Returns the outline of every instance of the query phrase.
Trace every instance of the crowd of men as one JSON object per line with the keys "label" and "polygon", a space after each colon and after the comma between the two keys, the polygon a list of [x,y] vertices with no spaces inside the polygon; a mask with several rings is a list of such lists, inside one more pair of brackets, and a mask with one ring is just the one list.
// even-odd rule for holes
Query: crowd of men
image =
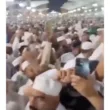
{"label": "crowd of men", "polygon": [[[16,24],[7,24],[7,33],[6,56],[6,78],[7,76],[6,84],[7,88],[6,89],[6,95],[7,99],[6,104],[6,109],[9,110],[103,110],[104,90],[104,42],[104,28],[103,24],[101,20],[97,21],[93,20],[85,21],[87,20],[77,21],[68,20],[64,21],[64,20],[59,22],[54,25],[48,21],[48,23],[40,22],[34,23],[36,24],[30,23],[24,23],[19,26]],[[75,68],[76,64],[76,58],[84,58],[90,60],[96,60],[99,62],[97,66],[92,73],[91,73],[85,78],[80,76],[76,74]]]}

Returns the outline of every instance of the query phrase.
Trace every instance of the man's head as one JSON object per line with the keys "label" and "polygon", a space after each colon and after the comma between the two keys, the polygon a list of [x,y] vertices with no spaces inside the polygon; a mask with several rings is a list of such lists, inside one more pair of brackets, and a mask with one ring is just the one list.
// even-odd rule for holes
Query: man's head
{"label": "man's head", "polygon": [[19,28],[16,32],[17,37],[22,37],[24,34],[24,29],[23,28]]}
{"label": "man's head", "polygon": [[81,47],[81,51],[86,58],[88,58],[92,55],[93,51],[93,46],[91,42],[86,42],[82,43]]}
{"label": "man's head", "polygon": [[80,52],[81,41],[79,40],[74,40],[72,46],[72,52],[74,56],[77,56]]}
{"label": "man's head", "polygon": [[85,32],[84,30],[81,41],[84,42],[89,40],[89,34],[86,30]]}
{"label": "man's head", "polygon": [[30,101],[29,99],[30,105],[30,110],[56,110],[58,106],[59,102],[59,94],[62,88],[61,82],[60,84],[58,81],[54,81],[54,80],[46,76],[43,76],[41,75],[37,77],[36,78],[34,82],[33,87],[31,89],[32,92],[29,93],[31,93],[30,96]]}
{"label": "man's head", "polygon": [[37,51],[24,51],[26,52],[22,53],[22,56],[24,61],[27,60],[35,60],[38,54]]}
{"label": "man's head", "polygon": [[36,79],[35,78],[35,77],[44,72],[49,69],[47,68],[49,67],[47,67],[44,65],[40,65],[38,61],[37,63],[37,60],[32,60],[30,61],[25,61],[21,64],[21,68],[23,72],[24,72],[26,76],[32,80]]}
{"label": "man's head", "polygon": [[25,75],[29,78],[33,80],[34,80],[36,76],[40,74],[40,65],[36,62],[38,61],[34,61],[30,60],[32,61],[25,61],[21,64],[21,68]]}

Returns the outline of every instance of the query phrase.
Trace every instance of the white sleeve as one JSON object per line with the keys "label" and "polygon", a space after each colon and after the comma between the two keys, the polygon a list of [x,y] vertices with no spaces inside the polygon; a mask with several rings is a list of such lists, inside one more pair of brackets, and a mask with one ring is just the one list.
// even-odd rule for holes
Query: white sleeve
{"label": "white sleeve", "polygon": [[14,41],[12,45],[12,47],[13,51],[18,49],[19,43],[19,41],[18,37],[15,37]]}

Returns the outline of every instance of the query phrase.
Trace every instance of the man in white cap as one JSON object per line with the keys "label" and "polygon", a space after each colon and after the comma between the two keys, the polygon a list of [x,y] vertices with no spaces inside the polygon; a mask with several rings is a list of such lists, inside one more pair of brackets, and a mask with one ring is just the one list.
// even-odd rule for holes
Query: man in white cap
{"label": "man in white cap", "polygon": [[76,66],[75,65],[76,58],[88,58],[92,55],[93,51],[93,47],[92,43],[87,41],[87,42],[82,43],[81,46],[81,53],[78,55],[73,59],[68,62],[64,65],[64,69],[72,68]]}
{"label": "man in white cap", "polygon": [[36,77],[36,78],[33,85],[30,89],[31,93],[30,91],[30,94],[28,94],[30,98],[29,102],[29,106],[30,110],[66,110],[60,103],[59,98],[59,94],[62,88],[62,84],[59,82],[52,79],[47,76],[39,75],[41,76]]}
{"label": "man in white cap", "polygon": [[100,40],[101,42],[99,46],[95,49],[93,53],[89,59],[92,60],[99,60],[100,61],[104,53],[104,29],[101,29],[100,36]]}

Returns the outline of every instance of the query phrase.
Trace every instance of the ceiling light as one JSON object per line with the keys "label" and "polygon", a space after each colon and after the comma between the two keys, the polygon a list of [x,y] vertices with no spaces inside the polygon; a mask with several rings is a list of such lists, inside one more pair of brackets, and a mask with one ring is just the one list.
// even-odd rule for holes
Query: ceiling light
{"label": "ceiling light", "polygon": [[27,10],[31,10],[31,7],[26,7]]}
{"label": "ceiling light", "polygon": [[97,7],[99,5],[96,3],[91,5],[94,7]]}
{"label": "ceiling light", "polygon": [[80,11],[82,9],[78,8],[77,11]]}
{"label": "ceiling light", "polygon": [[87,13],[87,10],[83,11],[86,13]]}
{"label": "ceiling light", "polygon": [[76,12],[76,10],[72,10],[75,12]]}
{"label": "ceiling light", "polygon": [[25,7],[25,4],[23,3],[19,3],[20,8],[21,7]]}
{"label": "ceiling light", "polygon": [[81,16],[84,16],[84,14],[81,14]]}
{"label": "ceiling light", "polygon": [[95,12],[96,11],[99,9],[95,8]]}
{"label": "ceiling light", "polygon": [[30,11],[35,12],[36,12],[36,9],[33,9]]}
{"label": "ceiling light", "polygon": [[101,10],[104,11],[104,7],[101,7]]}
{"label": "ceiling light", "polygon": [[90,12],[93,10],[89,9],[89,13]]}
{"label": "ceiling light", "polygon": [[82,9],[87,9],[87,7],[82,7]]}

